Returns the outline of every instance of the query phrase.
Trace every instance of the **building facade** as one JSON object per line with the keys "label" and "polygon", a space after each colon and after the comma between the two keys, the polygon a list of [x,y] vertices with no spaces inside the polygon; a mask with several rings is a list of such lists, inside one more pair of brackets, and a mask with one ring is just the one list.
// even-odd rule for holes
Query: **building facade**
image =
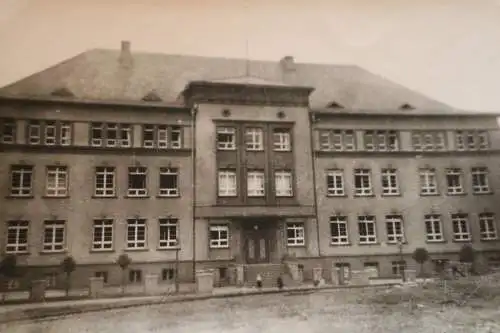
{"label": "building facade", "polygon": [[312,267],[322,266],[327,273],[334,266],[344,266],[347,278],[351,270],[372,269],[381,277],[398,274],[402,266],[412,264],[411,253],[418,247],[426,247],[432,256],[427,269],[438,269],[444,260],[455,260],[462,244],[472,244],[479,254],[478,262],[484,266],[498,263],[500,256],[497,193],[500,183],[497,115],[454,110],[354,67],[297,64],[288,56],[279,63],[181,56],[132,54],[129,43],[124,42],[120,51],[92,50],[0,90],[0,155],[1,221],[0,244],[4,254],[15,254],[26,271],[22,283],[43,276],[57,285],[61,259],[70,254],[78,263],[74,284],[84,286],[90,276],[103,276],[108,284],[119,284],[122,276],[115,260],[124,252],[132,258],[128,281],[141,282],[146,274],[157,273],[164,282],[173,281],[176,270],[181,281],[191,281],[197,269],[216,268],[218,282],[230,284],[231,268],[236,265],[270,267],[291,257],[303,264],[305,278],[312,277]]}

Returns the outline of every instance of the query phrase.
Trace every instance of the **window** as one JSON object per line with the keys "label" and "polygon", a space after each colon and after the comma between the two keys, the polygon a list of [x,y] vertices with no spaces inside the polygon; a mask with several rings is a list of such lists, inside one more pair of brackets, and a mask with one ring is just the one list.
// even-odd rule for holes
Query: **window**
{"label": "window", "polygon": [[15,143],[16,141],[16,124],[15,120],[11,119],[1,119],[0,122],[0,143]]}
{"label": "window", "polygon": [[146,249],[146,219],[135,218],[133,219],[127,219],[127,249]]}
{"label": "window", "polygon": [[176,248],[178,245],[178,219],[174,218],[160,218],[159,221],[159,232],[160,230],[159,248],[163,249]]}
{"label": "window", "polygon": [[72,128],[71,124],[66,122],[62,122],[60,125],[60,128],[59,141],[62,146],[67,146],[71,144],[72,138]]}
{"label": "window", "polygon": [[30,121],[28,124],[28,143],[34,145],[41,144],[41,126],[39,121]]}
{"label": "window", "polygon": [[459,131],[455,132],[455,136],[456,148],[458,150],[483,150],[489,148],[489,137],[487,131],[482,131],[468,130],[466,131]]}
{"label": "window", "polygon": [[58,280],[58,273],[56,272],[51,272],[53,273],[44,274],[45,279],[47,288],[56,288]]}
{"label": "window", "polygon": [[45,252],[58,252],[64,250],[65,236],[65,221],[59,220],[44,221],[44,227],[43,250]]}
{"label": "window", "polygon": [[46,185],[46,196],[53,197],[63,197],[68,195],[68,176],[67,167],[63,166],[48,166],[46,172],[47,172]]}
{"label": "window", "polygon": [[247,128],[245,131],[245,141],[246,149],[250,151],[258,151],[263,150],[263,132],[261,128]]}
{"label": "window", "polygon": [[488,169],[484,167],[475,167],[471,169],[472,181],[472,185],[473,193],[476,194],[481,194],[490,193],[490,190],[488,176]]}
{"label": "window", "polygon": [[274,151],[291,151],[291,134],[289,129],[283,128],[275,128],[273,131],[273,145]]}
{"label": "window", "polygon": [[221,197],[233,197],[237,195],[237,189],[236,172],[232,170],[220,170],[218,174],[218,195]]}
{"label": "window", "polygon": [[397,215],[387,215],[386,218],[387,241],[387,242],[393,244],[404,241],[404,237],[403,222],[402,217]]}
{"label": "window", "polygon": [[[157,133],[157,144],[158,148],[167,148],[168,146],[168,130],[167,126],[161,125],[162,126],[158,126]],[[151,138],[150,146],[153,147],[154,145],[154,133],[152,133]],[[146,146],[146,140],[143,145]],[[154,126],[152,129],[153,129],[154,132]]]}
{"label": "window", "polygon": [[288,246],[304,246],[305,244],[305,235],[304,224],[302,223],[288,223],[286,227],[287,243]]}
{"label": "window", "polygon": [[128,186],[127,195],[133,197],[141,197],[147,195],[147,167],[129,167],[128,176]]}
{"label": "window", "polygon": [[448,195],[462,194],[464,193],[463,180],[463,175],[461,169],[455,168],[451,168],[446,170],[447,189]]}
{"label": "window", "polygon": [[326,175],[327,189],[327,196],[345,196],[344,181],[343,170],[338,169],[336,170],[331,170],[327,171]]}
{"label": "window", "polygon": [[429,214],[424,216],[424,220],[426,233],[426,238],[427,242],[440,242],[444,240],[440,215],[434,214]]}
{"label": "window", "polygon": [[264,172],[262,171],[249,171],[247,174],[247,193],[249,197],[261,197],[265,195],[265,187]]}
{"label": "window", "polygon": [[44,129],[44,144],[47,145],[55,145],[57,141],[56,124],[54,121],[48,121],[50,122],[46,122]]}
{"label": "window", "polygon": [[159,179],[160,183],[159,188],[159,196],[166,197],[175,197],[179,196],[178,179],[178,168],[160,168],[160,174]]}
{"label": "window", "polygon": [[161,273],[162,279],[162,281],[170,281],[174,280],[175,276],[175,270],[172,268],[165,268],[163,269],[162,270],[162,275]]}
{"label": "window", "polygon": [[438,194],[436,174],[434,169],[424,168],[426,169],[420,169],[419,171],[420,187],[420,194],[423,195],[434,195]]}
{"label": "window", "polygon": [[43,143],[44,145],[51,146],[57,145],[68,146],[72,144],[72,124],[68,122],[63,122],[52,120],[41,121],[37,120],[32,120],[28,122],[26,130],[27,143],[31,145],[38,145]]}
{"label": "window", "polygon": [[364,196],[371,195],[373,194],[372,187],[370,171],[369,169],[355,169],[354,175],[355,195],[358,196]]}
{"label": "window", "polygon": [[235,128],[227,127],[218,127],[217,130],[217,146],[218,150],[232,150],[236,149],[236,132]]}
{"label": "window", "polygon": [[383,195],[398,195],[399,193],[399,188],[398,184],[397,171],[394,169],[382,169],[381,179],[382,183],[382,187]]}
{"label": "window", "polygon": [[170,132],[170,136],[171,148],[176,149],[178,149],[182,147],[182,131],[180,126],[172,126]]}
{"label": "window", "polygon": [[18,197],[26,197],[32,195],[32,190],[33,170],[33,166],[11,166],[11,184],[10,195]]}
{"label": "window", "polygon": [[10,254],[23,253],[28,252],[28,237],[29,221],[9,221],[7,224],[7,235],[5,252]]}
{"label": "window", "polygon": [[362,244],[373,244],[377,242],[375,223],[375,216],[358,216],[358,221],[359,243]]}
{"label": "window", "polygon": [[456,241],[470,241],[471,239],[468,222],[468,216],[467,214],[463,214],[459,213],[461,214],[453,214],[451,215],[452,219],[453,231],[453,240]]}
{"label": "window", "polygon": [[129,271],[129,283],[141,283],[142,281],[142,271],[140,270],[134,270],[134,269]]}
{"label": "window", "polygon": [[142,126],[142,146],[145,148],[158,148],[163,149],[170,148],[177,149],[182,147],[182,132],[180,126],[156,125],[151,124],[147,124]]}
{"label": "window", "polygon": [[91,134],[90,145],[93,146],[118,147],[130,147],[132,144],[132,129],[129,124],[107,123],[91,123]]}
{"label": "window", "polygon": [[349,243],[347,224],[347,216],[330,216],[330,227],[331,245],[344,245]]}
{"label": "window", "polygon": [[95,175],[95,196],[102,197],[110,197],[115,196],[115,167],[97,167]]}
{"label": "window", "polygon": [[479,216],[480,234],[481,240],[496,240],[497,238],[497,230],[496,226],[495,215],[492,213],[480,213]]}
{"label": "window", "polygon": [[392,274],[395,275],[402,275],[404,272],[406,268],[406,262],[404,261],[394,261],[390,264],[392,264]]}
{"label": "window", "polygon": [[445,150],[446,146],[446,142],[445,137],[446,137],[446,133],[442,131],[426,131],[420,132],[412,132],[412,143],[414,151],[440,151]]}
{"label": "window", "polygon": [[289,197],[293,196],[292,180],[292,176],[291,172],[282,170],[280,171],[275,171],[275,185],[276,197]]}
{"label": "window", "polygon": [[104,271],[97,271],[99,272],[95,272],[94,276],[97,278],[101,278],[103,279],[103,283],[106,284],[108,283],[108,272]]}
{"label": "window", "polygon": [[229,226],[227,225],[220,224],[218,225],[211,225],[209,228],[209,235],[210,239],[209,240],[210,248],[228,248],[229,246]]}
{"label": "window", "polygon": [[101,250],[112,250],[113,246],[113,219],[98,219],[93,221],[93,238],[92,249],[96,251]]}
{"label": "window", "polygon": [[319,136],[320,150],[329,151],[354,151],[356,146],[355,141],[355,136],[354,131],[350,130],[331,130],[329,131],[320,131]]}
{"label": "window", "polygon": [[394,151],[399,149],[399,141],[398,136],[396,131],[366,131],[364,134],[364,144],[365,150],[370,151]]}

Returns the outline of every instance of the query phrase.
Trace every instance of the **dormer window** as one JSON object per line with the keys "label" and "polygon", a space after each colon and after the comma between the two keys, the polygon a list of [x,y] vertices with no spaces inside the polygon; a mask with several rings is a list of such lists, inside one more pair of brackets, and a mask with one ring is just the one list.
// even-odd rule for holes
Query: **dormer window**
{"label": "dormer window", "polygon": [[327,108],[341,109],[345,108],[342,105],[334,101],[330,102],[327,106]]}
{"label": "dormer window", "polygon": [[415,109],[415,107],[407,103],[403,104],[398,108],[401,110],[411,110]]}
{"label": "dormer window", "polygon": [[64,87],[61,88],[57,89],[55,89],[51,94],[52,96],[61,97],[74,97],[74,94],[68,89]]}
{"label": "dormer window", "polygon": [[158,95],[156,91],[154,90],[152,90],[152,91],[145,95],[142,99],[142,101],[149,102],[161,102],[162,100]]}

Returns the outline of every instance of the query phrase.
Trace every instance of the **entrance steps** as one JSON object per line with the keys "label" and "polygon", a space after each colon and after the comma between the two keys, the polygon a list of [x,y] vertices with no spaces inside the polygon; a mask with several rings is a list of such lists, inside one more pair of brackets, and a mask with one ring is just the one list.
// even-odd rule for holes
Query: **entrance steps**
{"label": "entrance steps", "polygon": [[277,287],[277,279],[281,276],[285,286],[295,286],[300,284],[294,281],[293,281],[291,277],[287,272],[284,264],[253,264],[249,265],[245,265],[245,286],[256,286],[257,275],[260,274],[262,278],[262,283],[263,287]]}

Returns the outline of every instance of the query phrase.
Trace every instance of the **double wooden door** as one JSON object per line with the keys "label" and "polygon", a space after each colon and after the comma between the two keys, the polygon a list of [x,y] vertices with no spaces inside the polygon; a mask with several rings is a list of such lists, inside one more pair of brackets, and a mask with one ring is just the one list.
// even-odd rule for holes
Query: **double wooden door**
{"label": "double wooden door", "polygon": [[270,252],[270,246],[269,231],[266,229],[257,228],[255,229],[244,230],[245,245],[244,248],[246,260],[248,264],[265,263],[269,262]]}

